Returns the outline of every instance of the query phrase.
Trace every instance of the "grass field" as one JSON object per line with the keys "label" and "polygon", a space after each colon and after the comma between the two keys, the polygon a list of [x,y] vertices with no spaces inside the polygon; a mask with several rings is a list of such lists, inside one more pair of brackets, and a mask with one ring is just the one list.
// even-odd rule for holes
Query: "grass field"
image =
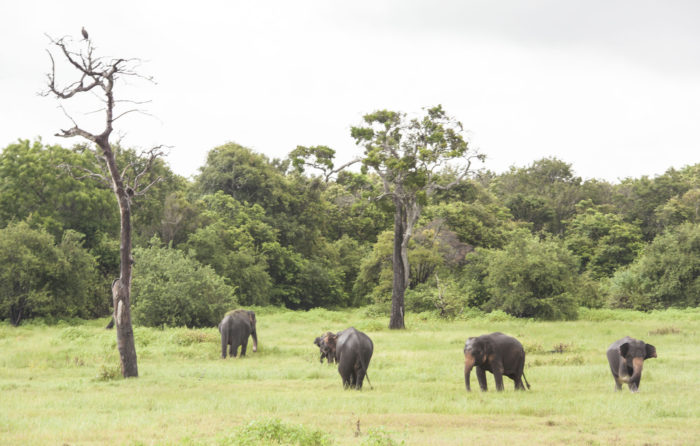
{"label": "grass field", "polygon": [[[257,308],[259,351],[243,359],[221,360],[217,328],[195,330],[135,328],[140,378],[125,380],[119,378],[115,333],[103,329],[106,320],[48,326],[36,323],[16,328],[0,323],[0,444],[7,445],[210,445],[269,444],[282,437],[282,444],[385,445],[537,444],[642,445],[700,444],[700,310],[673,310],[643,314],[629,311],[585,310],[576,322],[544,322],[511,319],[500,313],[459,321],[441,321],[427,315],[408,315],[406,331],[389,331],[386,318],[368,318],[362,310],[294,312]],[[532,389],[526,392],[514,392],[512,381],[505,379],[506,391],[496,394],[492,375],[488,375],[490,392],[464,391],[462,347],[466,338],[498,330],[519,338],[527,352],[525,372]],[[366,382],[363,391],[343,390],[336,367],[319,363],[319,353],[312,340],[327,330],[338,331],[352,325],[370,335],[376,346],[369,370],[372,388]],[[639,393],[615,392],[605,355],[608,344],[626,334],[657,346],[658,359],[646,360]],[[472,372],[472,389],[479,387]]]}

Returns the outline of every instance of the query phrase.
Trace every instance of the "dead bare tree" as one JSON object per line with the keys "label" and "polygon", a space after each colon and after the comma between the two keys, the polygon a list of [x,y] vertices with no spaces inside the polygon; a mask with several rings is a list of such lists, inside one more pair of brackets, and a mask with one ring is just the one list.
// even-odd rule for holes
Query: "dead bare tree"
{"label": "dead bare tree", "polygon": [[[95,144],[87,149],[92,150],[101,163],[101,171],[95,171],[85,168],[70,168],[74,174],[76,169],[80,169],[80,178],[93,178],[106,184],[114,191],[120,210],[120,277],[112,283],[113,315],[116,324],[117,343],[121,364],[121,372],[124,377],[138,377],[138,370],[130,308],[132,265],[131,199],[135,196],[142,195],[160,179],[143,184],[145,176],[155,160],[164,154],[164,146],[157,146],[146,152],[142,163],[132,163],[119,170],[116,158],[116,147],[110,141],[115,121],[132,112],[141,112],[135,107],[117,113],[117,102],[137,106],[144,103],[131,100],[116,100],[114,90],[119,82],[129,78],[152,80],[137,73],[136,69],[141,61],[137,59],[110,59],[96,56],[93,42],[83,29],[83,39],[76,43],[69,37],[55,39],[50,37],[50,47],[47,51],[51,60],[51,70],[47,75],[47,90],[42,94],[64,101],[86,94],[92,95],[103,104],[97,112],[104,112],[104,129],[99,133],[90,132],[81,127],[62,105],[59,105],[73,126],[66,130],[62,129],[56,136],[67,138],[81,137]],[[59,86],[54,52],[61,56],[61,60],[73,74],[73,81]]]}

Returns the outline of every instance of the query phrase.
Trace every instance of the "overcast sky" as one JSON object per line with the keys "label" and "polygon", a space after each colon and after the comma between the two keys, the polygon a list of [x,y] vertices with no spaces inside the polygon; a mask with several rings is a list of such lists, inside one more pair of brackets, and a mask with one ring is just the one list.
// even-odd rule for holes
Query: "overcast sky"
{"label": "overcast sky", "polygon": [[[71,146],[80,140],[61,140],[52,134],[71,125],[55,100],[38,96],[50,66],[47,34],[56,37],[70,35],[77,42],[84,25],[102,56],[143,58],[142,72],[155,78],[157,84],[135,85],[121,91],[152,102],[145,107],[152,116],[131,113],[119,122],[126,146],[146,148],[158,144],[172,145],[167,161],[179,175],[196,175],[210,149],[232,140],[274,158],[283,158],[298,145],[326,145],[336,149],[338,161],[348,160],[362,153],[350,137],[350,126],[360,123],[362,115],[382,108],[416,114],[423,108],[439,104],[465,125],[471,144],[488,156],[484,167],[501,173],[511,166],[525,166],[542,157],[556,157],[572,164],[578,176],[611,180],[663,173],[666,169],[700,162],[700,1],[533,0],[395,1],[372,0],[334,1],[123,1],[117,2],[21,0],[0,2],[0,148],[21,138]],[[89,109],[67,108],[78,123],[94,118]]]}

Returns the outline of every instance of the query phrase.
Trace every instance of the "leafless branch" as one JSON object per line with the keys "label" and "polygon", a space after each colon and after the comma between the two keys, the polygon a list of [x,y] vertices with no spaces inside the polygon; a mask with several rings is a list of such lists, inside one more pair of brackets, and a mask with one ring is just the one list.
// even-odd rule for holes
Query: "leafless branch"
{"label": "leafless branch", "polygon": [[[108,187],[112,187],[106,175],[100,174],[90,170],[84,167],[79,166],[75,166],[67,164],[60,164],[58,167],[63,169],[67,171],[71,177],[77,180],[82,180],[88,178],[94,179],[98,181]],[[83,175],[77,176],[73,173],[73,170],[79,170],[85,173]]]}

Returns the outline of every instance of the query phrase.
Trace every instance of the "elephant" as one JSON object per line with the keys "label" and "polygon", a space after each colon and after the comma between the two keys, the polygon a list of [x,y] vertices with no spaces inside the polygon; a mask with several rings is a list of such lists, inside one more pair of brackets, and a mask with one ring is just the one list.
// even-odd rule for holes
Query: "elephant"
{"label": "elephant", "polygon": [[323,363],[323,359],[326,358],[328,364],[335,362],[335,345],[332,346],[327,343],[326,339],[329,339],[329,336],[333,337],[336,336],[332,332],[328,332],[320,337],[315,338],[314,344],[318,346],[320,351],[320,362]]}
{"label": "elephant", "polygon": [[470,393],[470,375],[472,368],[476,365],[476,372],[481,391],[487,391],[486,371],[491,372],[494,376],[497,391],[504,391],[503,376],[507,376],[514,381],[516,390],[525,390],[522,379],[524,379],[529,390],[530,386],[524,374],[525,354],[522,344],[516,339],[499,332],[495,332],[477,337],[471,337],[466,341],[464,349],[465,365],[464,373],[466,389]]}
{"label": "elephant", "polygon": [[363,381],[366,376],[369,382],[367,371],[373,352],[373,342],[366,334],[357,330],[353,326],[336,334],[328,333],[324,336],[324,340],[330,349],[335,350],[335,360],[338,364],[338,369],[345,389],[352,388],[362,390]]}
{"label": "elephant", "polygon": [[628,387],[631,392],[638,392],[640,383],[644,360],[651,358],[657,358],[656,348],[652,345],[636,339],[627,336],[612,343],[607,351],[607,356],[611,371],[615,381],[615,391],[621,390],[622,383],[627,383]]}
{"label": "elephant", "polygon": [[218,327],[221,334],[221,340],[222,358],[226,359],[226,352],[227,346],[230,346],[229,352],[230,356],[235,357],[237,356],[238,347],[241,346],[240,357],[245,356],[248,342],[248,337],[252,335],[253,341],[253,352],[257,352],[257,343],[256,318],[254,312],[240,309],[227,313],[219,324]]}

